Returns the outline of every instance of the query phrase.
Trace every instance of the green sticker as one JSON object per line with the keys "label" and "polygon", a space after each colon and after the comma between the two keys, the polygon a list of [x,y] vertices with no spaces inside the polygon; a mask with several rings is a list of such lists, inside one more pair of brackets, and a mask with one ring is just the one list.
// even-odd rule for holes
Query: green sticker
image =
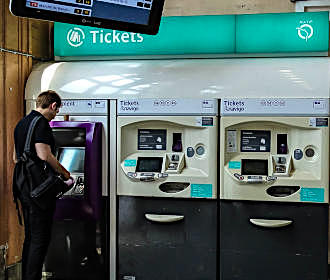
{"label": "green sticker", "polygon": [[300,195],[300,200],[304,202],[324,202],[324,189],[322,188],[301,188]]}
{"label": "green sticker", "polygon": [[239,161],[230,161],[229,164],[229,169],[241,169],[241,162]]}
{"label": "green sticker", "polygon": [[211,198],[212,196],[212,184],[191,184],[191,197],[202,198]]}
{"label": "green sticker", "polygon": [[124,162],[124,166],[127,167],[135,167],[137,162],[136,160],[125,160]]}

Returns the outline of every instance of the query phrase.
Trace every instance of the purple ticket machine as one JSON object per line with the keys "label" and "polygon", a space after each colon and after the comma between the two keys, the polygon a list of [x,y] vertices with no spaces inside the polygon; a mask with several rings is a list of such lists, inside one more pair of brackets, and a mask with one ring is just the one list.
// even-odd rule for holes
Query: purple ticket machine
{"label": "purple ticket machine", "polygon": [[46,270],[50,275],[52,279],[91,279],[97,276],[97,270],[101,273],[102,269],[100,232],[103,205],[102,198],[102,124],[97,122],[59,121],[54,121],[50,123],[52,128],[56,146],[56,156],[59,161],[71,174],[71,176],[75,179],[75,183],[71,190],[64,194],[62,198],[57,201],[56,210],[54,217],[54,222],[52,239],[45,264]]}
{"label": "purple ticket machine", "polygon": [[61,198],[57,203],[55,216],[55,220],[71,219],[78,220],[95,220],[99,219],[101,210],[102,181],[101,138],[101,124],[93,122],[76,122],[54,121],[51,124],[56,145],[57,151],[56,157],[59,161],[71,174],[75,181],[74,187]]}

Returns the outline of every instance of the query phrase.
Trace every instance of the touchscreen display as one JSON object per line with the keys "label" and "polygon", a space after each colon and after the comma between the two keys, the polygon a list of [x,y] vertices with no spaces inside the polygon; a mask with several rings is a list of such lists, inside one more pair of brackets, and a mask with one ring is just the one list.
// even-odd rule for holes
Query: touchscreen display
{"label": "touchscreen display", "polygon": [[84,173],[84,171],[85,149],[73,148],[60,148],[58,152],[58,161],[71,173]]}
{"label": "touchscreen display", "polygon": [[264,160],[248,159],[242,159],[242,168],[241,175],[261,175],[268,176],[268,160]]}
{"label": "touchscreen display", "polygon": [[161,156],[160,158],[156,157],[139,157],[137,163],[136,173],[137,172],[156,172],[160,173],[162,168],[163,159]]}

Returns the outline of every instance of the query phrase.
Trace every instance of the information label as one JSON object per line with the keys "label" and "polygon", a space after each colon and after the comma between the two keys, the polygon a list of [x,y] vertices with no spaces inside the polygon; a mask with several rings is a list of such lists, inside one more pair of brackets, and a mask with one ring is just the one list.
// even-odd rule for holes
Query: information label
{"label": "information label", "polygon": [[301,188],[300,195],[300,200],[304,202],[324,202],[324,189],[322,188]]}
{"label": "information label", "polygon": [[166,130],[146,129],[138,129],[138,150],[166,150]]}
{"label": "information label", "polygon": [[228,130],[227,133],[227,152],[237,152],[237,131],[235,130]]}
{"label": "information label", "polygon": [[211,198],[212,196],[212,184],[191,184],[191,197],[200,198]]}
{"label": "information label", "polygon": [[270,142],[271,136],[270,131],[249,130],[242,130],[241,133],[241,152],[270,152]]}

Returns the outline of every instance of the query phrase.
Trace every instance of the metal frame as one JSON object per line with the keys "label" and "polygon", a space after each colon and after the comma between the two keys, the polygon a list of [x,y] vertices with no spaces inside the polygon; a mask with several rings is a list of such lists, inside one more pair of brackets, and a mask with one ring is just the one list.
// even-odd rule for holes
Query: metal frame
{"label": "metal frame", "polygon": [[109,252],[109,268],[110,280],[116,280],[116,258],[117,260],[116,252],[117,230],[117,203],[116,199],[117,191],[117,163],[116,165],[117,157],[117,137],[116,133],[117,129],[117,100],[110,100],[110,110],[109,114],[110,118],[109,131],[109,154],[109,172],[109,195],[110,205],[109,209],[110,225],[109,229],[110,233]]}

